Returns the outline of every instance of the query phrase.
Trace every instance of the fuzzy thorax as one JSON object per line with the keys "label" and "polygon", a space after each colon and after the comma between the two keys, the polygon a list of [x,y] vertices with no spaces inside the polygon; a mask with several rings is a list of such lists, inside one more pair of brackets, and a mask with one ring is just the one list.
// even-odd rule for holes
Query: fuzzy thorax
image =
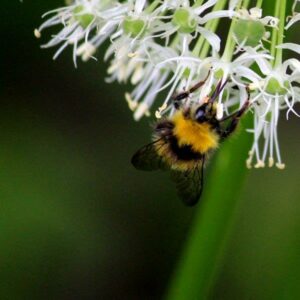
{"label": "fuzzy thorax", "polygon": [[212,128],[211,124],[207,123],[197,123],[195,120],[187,119],[181,111],[175,114],[173,118],[174,125],[174,135],[177,137],[179,146],[190,145],[194,151],[203,154],[218,147],[219,141],[219,136]]}

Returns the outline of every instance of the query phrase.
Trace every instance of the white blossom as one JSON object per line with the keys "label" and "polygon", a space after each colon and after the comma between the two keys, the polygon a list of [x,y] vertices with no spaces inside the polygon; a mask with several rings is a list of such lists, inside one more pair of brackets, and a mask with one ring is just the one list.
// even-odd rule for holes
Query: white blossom
{"label": "white blossom", "polygon": [[108,22],[106,20],[118,20],[119,16],[127,12],[128,7],[115,1],[87,0],[76,0],[74,3],[68,6],[51,11],[43,15],[43,18],[50,16],[35,32],[36,37],[40,38],[42,30],[54,26],[59,25],[64,26],[57,34],[53,35],[51,40],[42,46],[42,48],[47,48],[59,46],[53,58],[56,59],[66,47],[70,45],[73,46],[73,60],[76,67],[76,58],[78,55],[82,55],[84,60],[86,60],[94,54],[96,50],[103,42],[115,29],[118,24],[118,21]]}
{"label": "white blossom", "polygon": [[255,103],[254,108],[255,113],[254,128],[252,131],[254,135],[254,142],[251,150],[249,154],[249,158],[247,162],[248,167],[251,167],[252,161],[255,156],[256,160],[255,167],[264,167],[267,159],[269,167],[271,167],[275,164],[280,169],[284,168],[284,164],[282,162],[280,151],[278,133],[278,123],[281,110],[286,110],[286,118],[292,111],[295,115],[299,116],[294,109],[294,105],[300,99],[299,88],[295,84],[300,78],[298,70],[294,70],[292,74],[288,74],[288,68],[294,63],[293,60],[288,60],[274,69],[270,65],[269,68],[264,70],[264,79],[256,86],[252,86],[252,88],[257,90],[252,100]]}
{"label": "white blossom", "polygon": [[296,5],[300,3],[300,1],[298,0],[294,0],[293,7],[292,6],[292,11],[293,15],[290,17],[287,18],[290,19],[287,25],[286,24],[286,29],[288,29],[293,25],[299,21],[300,21],[300,14],[297,10],[296,7],[298,6]]}
{"label": "white blossom", "polygon": [[275,17],[271,16],[267,16],[263,17],[262,9],[257,7],[254,7],[248,10],[246,9],[242,9],[238,10],[235,14],[235,18],[236,17],[240,19],[247,20],[258,21],[262,23],[263,25],[277,28],[278,27],[279,19]]}
{"label": "white blossom", "polygon": [[[274,39],[270,38],[285,24],[285,20],[279,20],[277,16],[264,16],[262,8],[243,6],[244,2],[237,0],[228,0],[228,7],[222,6],[218,0],[195,1],[181,0],[152,1],[140,0],[117,1],[99,0],[72,0],[67,6],[52,11],[42,16],[49,18],[34,32],[37,38],[41,38],[41,32],[49,27],[60,26],[58,33],[52,36],[51,40],[41,47],[58,47],[54,59],[69,45],[73,47],[73,58],[75,66],[78,55],[85,61],[94,57],[96,51],[107,39],[111,42],[103,58],[109,62],[107,81],[129,82],[133,87],[132,91],[124,93],[126,100],[135,120],[139,120],[144,116],[149,116],[155,111],[155,117],[171,116],[175,110],[173,98],[176,93],[187,91],[202,80],[204,84],[183,100],[187,104],[204,102],[212,93],[218,85],[223,87],[217,97],[217,118],[222,119],[241,107],[249,96],[247,90],[251,89],[250,110],[254,119],[253,128],[249,129],[254,138],[247,162],[248,167],[276,166],[280,169],[284,168],[279,145],[278,124],[280,115],[284,112],[287,119],[291,113],[298,115],[294,107],[300,98],[300,62],[295,57],[281,62],[281,51],[290,50],[300,55],[300,45],[292,41],[276,42],[284,37]],[[232,34],[222,38],[214,26],[222,17],[233,21]],[[285,26],[286,30],[300,20],[300,15],[296,7],[299,0],[295,0],[292,10],[292,16]],[[269,33],[267,27],[273,28]],[[223,41],[225,51],[221,46]]]}

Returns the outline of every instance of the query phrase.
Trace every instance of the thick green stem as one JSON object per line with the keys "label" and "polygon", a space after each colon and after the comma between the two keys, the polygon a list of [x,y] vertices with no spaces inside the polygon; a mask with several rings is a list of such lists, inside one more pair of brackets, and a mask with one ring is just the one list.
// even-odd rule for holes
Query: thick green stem
{"label": "thick green stem", "polygon": [[[203,197],[198,207],[198,211],[184,251],[180,261],[170,285],[166,299],[171,300],[200,299],[207,299],[215,277],[217,273],[218,267],[234,217],[236,208],[239,200],[239,193],[247,172],[245,165],[246,156],[251,144],[251,136],[241,129],[242,133],[238,138],[234,138],[224,143],[212,165],[205,184]],[[250,126],[251,118],[249,117],[242,121],[247,127]]]}
{"label": "thick green stem", "polygon": [[[274,28],[272,32],[271,47],[270,52],[273,57],[275,57],[276,52],[276,48],[278,39],[278,29],[276,28]],[[280,13],[281,0],[276,0],[275,10],[274,13],[274,17],[279,17]],[[275,65],[275,61],[274,59],[274,63]]]}
{"label": "thick green stem", "polygon": [[[280,0],[280,10],[279,19],[280,19],[278,35],[277,41],[277,45],[278,45],[283,43],[284,35],[284,29],[286,14],[286,0]],[[282,49],[278,48],[276,48],[276,55],[275,62],[275,66],[277,66],[282,63]]]}
{"label": "thick green stem", "polygon": [[257,7],[261,8],[262,6],[263,0],[257,0],[256,7]]}

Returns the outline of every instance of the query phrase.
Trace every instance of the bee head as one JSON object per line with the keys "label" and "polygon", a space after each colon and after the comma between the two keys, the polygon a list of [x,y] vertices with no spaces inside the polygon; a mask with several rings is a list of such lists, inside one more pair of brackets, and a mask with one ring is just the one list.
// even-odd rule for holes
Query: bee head
{"label": "bee head", "polygon": [[216,104],[212,102],[208,101],[196,107],[194,113],[194,119],[199,123],[201,123],[209,121],[216,118]]}
{"label": "bee head", "polygon": [[223,82],[221,79],[218,83],[214,91],[210,97],[207,96],[204,100],[202,104],[195,109],[194,118],[197,122],[201,123],[206,122],[211,122],[211,120],[214,124],[217,119],[217,115],[218,105],[216,102],[217,99],[220,95],[226,85],[228,81],[227,79]]}

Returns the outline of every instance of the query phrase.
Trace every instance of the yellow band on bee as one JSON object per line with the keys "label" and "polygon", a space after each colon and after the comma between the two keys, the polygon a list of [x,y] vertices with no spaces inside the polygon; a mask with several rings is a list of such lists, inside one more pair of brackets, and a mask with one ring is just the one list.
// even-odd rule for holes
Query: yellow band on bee
{"label": "yellow band on bee", "polygon": [[174,135],[177,137],[179,146],[190,145],[194,151],[202,154],[206,153],[210,150],[217,148],[219,143],[219,136],[211,127],[210,123],[198,123],[193,120],[187,119],[181,111],[175,114],[173,118],[174,125]]}

